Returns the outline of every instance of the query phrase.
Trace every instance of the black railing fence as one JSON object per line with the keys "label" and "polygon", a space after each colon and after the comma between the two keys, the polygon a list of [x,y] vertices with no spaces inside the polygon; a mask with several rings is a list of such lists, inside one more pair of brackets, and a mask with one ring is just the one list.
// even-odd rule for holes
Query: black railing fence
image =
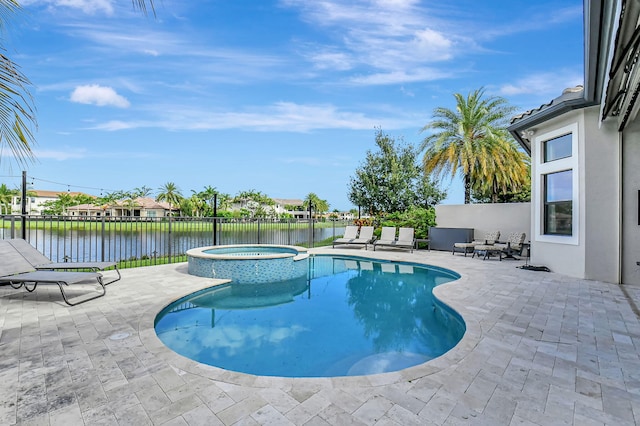
{"label": "black railing fence", "polygon": [[121,267],[129,267],[186,261],[186,251],[195,247],[234,244],[268,244],[313,246],[317,243],[343,234],[347,222],[341,221],[318,222],[314,221],[289,219],[247,219],[179,217],[171,218],[34,216],[6,215],[0,217],[0,239],[23,238],[55,262],[74,261],[118,261]]}

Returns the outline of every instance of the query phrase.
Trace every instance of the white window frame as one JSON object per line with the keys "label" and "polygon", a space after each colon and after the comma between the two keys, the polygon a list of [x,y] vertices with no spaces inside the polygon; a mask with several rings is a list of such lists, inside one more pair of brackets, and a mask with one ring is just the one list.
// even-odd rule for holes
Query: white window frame
{"label": "white window frame", "polygon": [[[534,193],[534,233],[536,241],[562,244],[579,245],[579,222],[580,214],[579,191],[579,167],[578,154],[579,138],[578,123],[571,124],[536,136],[534,141],[535,145],[535,154],[536,169],[534,177],[537,189]],[[545,188],[544,179],[545,175],[572,169],[572,235],[554,235],[544,234],[544,207]],[[571,133],[572,151],[572,156],[546,162],[544,162],[544,143],[550,140]]]}

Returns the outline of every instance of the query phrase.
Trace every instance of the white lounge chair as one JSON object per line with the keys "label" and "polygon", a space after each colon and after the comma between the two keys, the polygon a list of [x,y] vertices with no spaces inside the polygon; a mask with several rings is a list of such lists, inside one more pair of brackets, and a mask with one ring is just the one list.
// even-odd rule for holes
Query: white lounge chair
{"label": "white lounge chair", "polygon": [[412,253],[416,242],[415,237],[415,232],[414,228],[405,227],[399,228],[399,232],[398,237],[394,245],[395,247],[404,248],[408,248]]}
{"label": "white lounge chair", "polygon": [[374,226],[361,226],[360,230],[357,238],[346,244],[364,245],[366,251],[368,244],[372,243],[374,239]]}
{"label": "white lounge chair", "polygon": [[356,239],[358,232],[358,226],[354,225],[348,225],[345,227],[345,231],[343,237],[335,239],[332,246],[335,247],[336,244],[347,244]]}
{"label": "white lounge chair", "polygon": [[373,244],[374,252],[378,246],[394,246],[396,239],[396,227],[382,227],[380,239],[375,240]]}

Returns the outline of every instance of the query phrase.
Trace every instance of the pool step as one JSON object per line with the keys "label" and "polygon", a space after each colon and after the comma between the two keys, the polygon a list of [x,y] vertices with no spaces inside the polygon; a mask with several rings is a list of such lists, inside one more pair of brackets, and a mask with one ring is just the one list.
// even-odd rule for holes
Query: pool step
{"label": "pool step", "polygon": [[293,257],[293,262],[298,261],[306,259],[310,256],[309,255],[308,253],[302,253]]}

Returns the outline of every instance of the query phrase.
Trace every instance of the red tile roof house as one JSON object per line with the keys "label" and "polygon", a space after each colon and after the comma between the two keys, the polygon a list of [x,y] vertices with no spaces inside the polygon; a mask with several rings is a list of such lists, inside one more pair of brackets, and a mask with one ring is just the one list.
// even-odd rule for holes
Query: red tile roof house
{"label": "red tile roof house", "polygon": [[175,206],[170,206],[169,203],[156,201],[152,198],[144,197],[140,197],[130,201],[122,200],[110,205],[99,206],[91,204],[85,204],[69,207],[66,213],[67,216],[92,216],[97,217],[101,216],[120,217],[167,217],[171,211],[176,211],[179,209]]}
{"label": "red tile roof house", "polygon": [[627,284],[640,284],[640,121],[637,116],[640,109],[640,67],[638,60],[640,53],[640,2],[629,0],[610,2],[584,0],[585,70],[584,86],[568,89],[561,96],[546,104],[515,117],[509,128],[510,132],[531,155],[532,164],[531,237],[531,263],[545,265],[555,272],[575,277]]}

